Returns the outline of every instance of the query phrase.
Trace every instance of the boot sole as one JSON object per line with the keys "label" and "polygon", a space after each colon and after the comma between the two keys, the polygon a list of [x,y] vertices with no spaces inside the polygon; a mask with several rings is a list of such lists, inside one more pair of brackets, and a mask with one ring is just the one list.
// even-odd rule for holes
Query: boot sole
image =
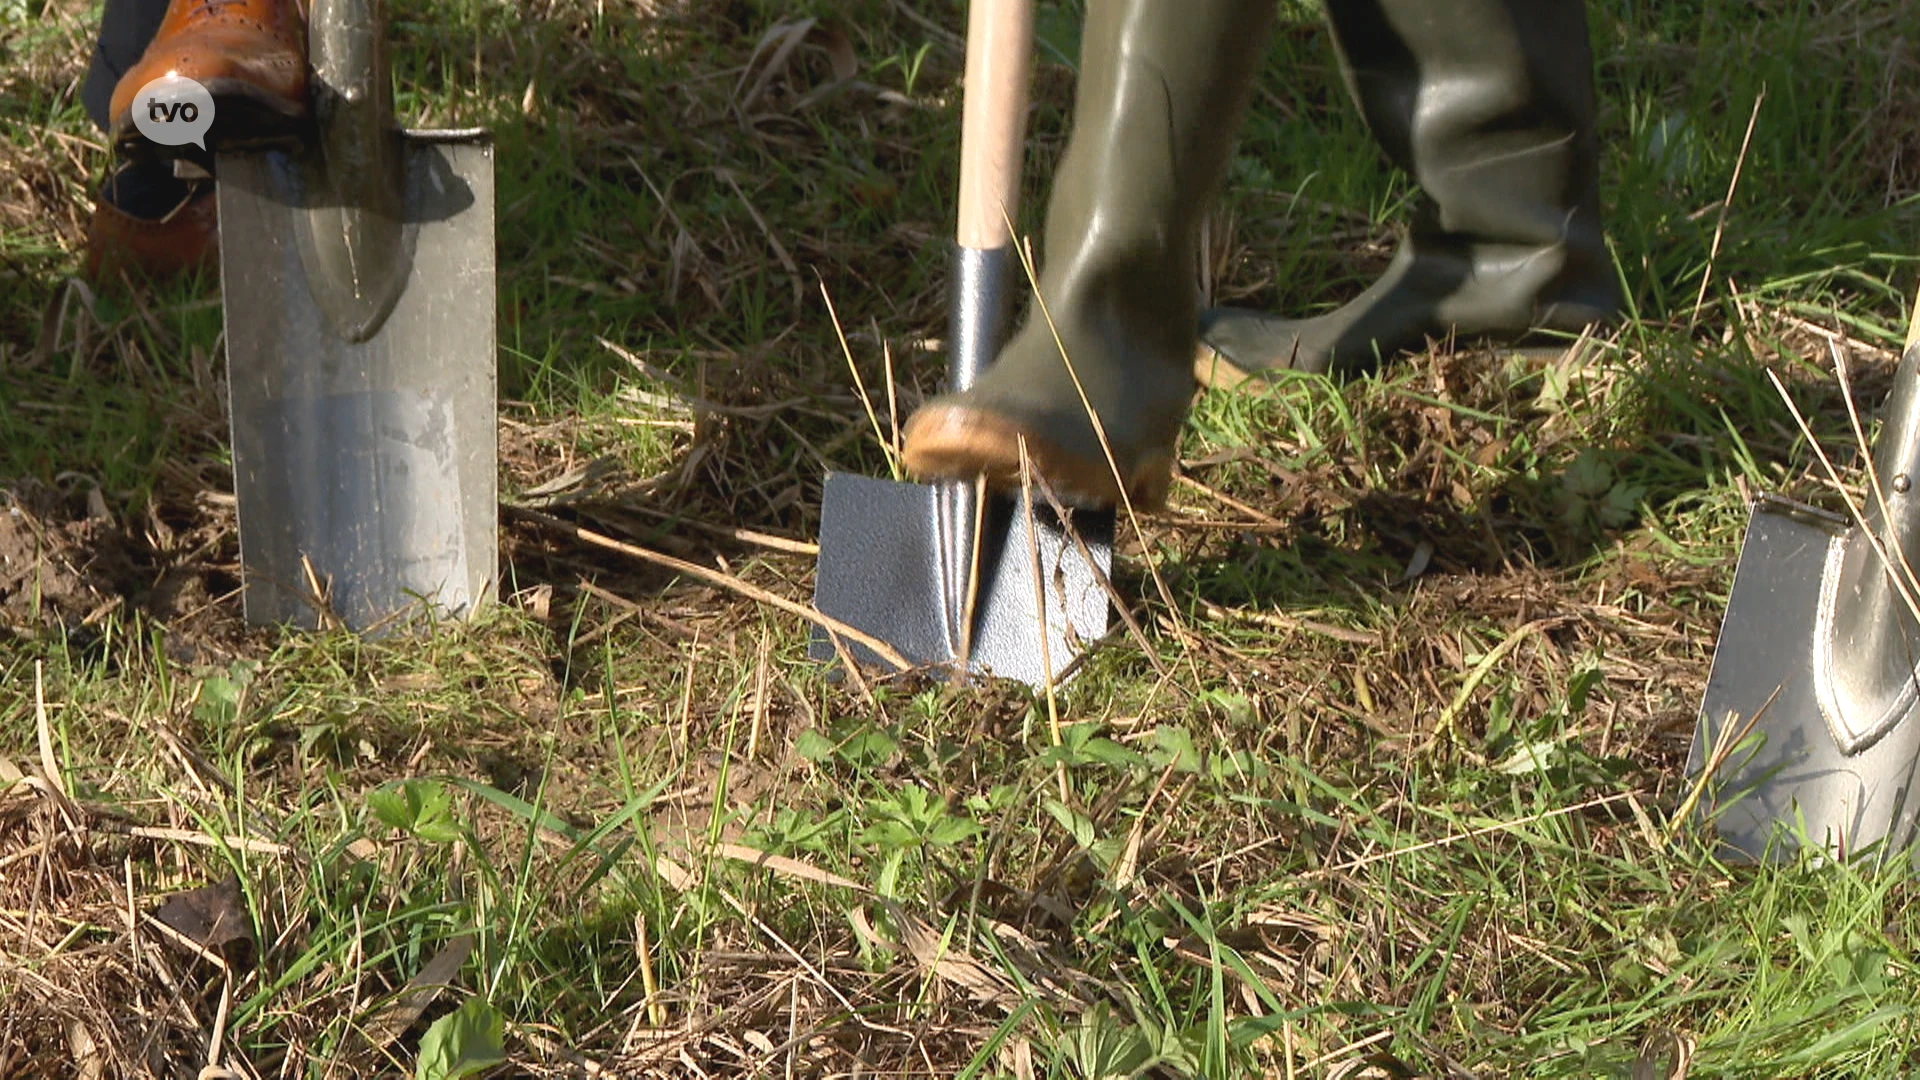
{"label": "boot sole", "polygon": [[[902,462],[918,480],[967,481],[983,475],[990,489],[1003,492],[1018,491],[1023,483],[1018,445],[1024,439],[1031,468],[1048,483],[1064,504],[1082,509],[1111,510],[1123,502],[1112,469],[1104,458],[1094,462],[1064,451],[1045,436],[996,415],[959,408],[930,406],[915,414],[903,435]],[[1169,455],[1155,455],[1135,466],[1127,477],[1126,502],[1137,510],[1155,511],[1164,507],[1172,477],[1172,461]]]}
{"label": "boot sole", "polygon": [[1199,343],[1196,348],[1193,366],[1193,377],[1203,389],[1209,391],[1232,391],[1257,378],[1255,374],[1243,369],[1205,343]]}
{"label": "boot sole", "polygon": [[149,141],[133,122],[130,109],[114,119],[110,136],[116,154],[131,161],[187,159],[211,171],[212,157],[219,152],[264,149],[289,149],[300,144],[309,131],[309,116],[305,101],[294,102],[264,92],[247,82],[231,79],[217,79],[205,84],[215,103],[215,122],[205,135],[206,151],[193,144],[166,146]]}

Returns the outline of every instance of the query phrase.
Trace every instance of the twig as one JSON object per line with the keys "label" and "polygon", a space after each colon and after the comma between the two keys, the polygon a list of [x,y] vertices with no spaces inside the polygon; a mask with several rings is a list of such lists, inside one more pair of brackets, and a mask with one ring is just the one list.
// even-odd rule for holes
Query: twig
{"label": "twig", "polygon": [[1179,475],[1176,480],[1226,506],[1256,519],[1260,524],[1270,527],[1285,528],[1285,523],[1249,504],[1225,494],[1187,475]]}
{"label": "twig", "polygon": [[538,1031],[524,1025],[514,1024],[513,1028],[517,1036],[542,1054],[563,1060],[593,1078],[617,1078],[622,1075],[562,1045],[555,1040]]}
{"label": "twig", "polygon": [[964,38],[936,22],[901,0],[892,0],[891,5],[895,11],[922,28],[937,42],[950,51],[959,52],[964,50]]}
{"label": "twig", "polygon": [[652,947],[645,910],[636,911],[634,918],[636,940],[635,949],[640,966],[645,1005],[649,1022],[656,1030],[667,1027],[668,1018],[664,1003],[660,1001],[660,992],[652,959]]}
{"label": "twig", "polygon": [[[1034,517],[1032,501],[1032,468],[1024,434],[1016,437],[1022,477],[1022,509],[1025,519],[1028,551],[1033,579],[1039,650],[1051,744],[1056,749],[1063,744],[1051,660],[1044,577],[1038,552],[1037,535],[1038,525]],[[1063,762],[1056,762],[1056,776],[1062,805],[1070,804],[1071,791]]]}
{"label": "twig", "polygon": [[713,853],[730,860],[758,867],[779,874],[829,886],[847,889],[869,895],[874,895],[871,887],[825,870],[820,869],[800,860],[774,854],[744,845],[723,842],[714,846]]}
{"label": "twig", "polygon": [[1400,848],[1361,857],[1315,872],[1317,876],[1346,872],[1389,859],[1449,845],[1477,837],[1510,830],[1547,820],[1611,804],[1632,798],[1635,793],[1624,792],[1596,798],[1571,806],[1543,812],[1512,821],[1499,823]]}
{"label": "twig", "polygon": [[1846,344],[1850,349],[1870,353],[1883,360],[1897,361],[1900,357],[1894,351],[1828,328],[1812,321],[1777,308],[1763,308],[1757,303],[1748,302],[1745,306],[1756,313],[1762,312],[1790,326],[1815,335],[1830,343]]}
{"label": "twig", "polygon": [[901,441],[900,414],[895,374],[890,343],[882,337],[881,341],[883,364],[883,371],[889,411],[889,425],[891,433],[890,447],[896,455],[901,449]]}
{"label": "twig", "polygon": [[675,526],[684,526],[749,545],[790,554],[817,557],[821,547],[816,543],[738,527],[720,525],[674,514],[635,503],[622,502],[620,508],[634,511],[669,523]]}
{"label": "twig", "polygon": [[84,828],[82,814],[67,792],[64,778],[54,754],[51,727],[44,691],[44,661],[35,660],[35,715],[36,731],[44,776],[39,778],[28,776],[19,781],[22,786],[37,788],[52,802],[71,830],[77,833]]}
{"label": "twig", "polygon": [[[860,1011],[831,980],[827,979],[824,972],[756,914],[755,910],[727,890],[716,885],[714,889],[725,902],[800,966],[813,981],[839,1002],[849,1015],[860,1018]],[[699,884],[699,878],[663,855],[655,857],[655,869],[672,887],[686,892]]]}
{"label": "twig", "polygon": [[799,307],[804,301],[804,291],[798,266],[778,237],[741,189],[733,177],[731,170],[722,168],[716,171],[720,177],[734,192],[769,244],[778,261],[791,276],[795,307]]}
{"label": "twig", "polygon": [[914,666],[887,643],[830,616],[716,570],[600,534],[531,509],[509,508],[515,513],[586,543],[694,577],[751,599],[796,615],[829,632],[860,644],[901,672]]}
{"label": "twig", "polygon": [[63,775],[54,752],[52,736],[44,690],[44,660],[35,660],[35,687],[34,692],[36,732],[41,765],[45,779],[62,799],[67,798],[67,789]]}
{"label": "twig", "polygon": [[208,1041],[207,1064],[199,1072],[197,1080],[237,1080],[239,1073],[221,1065],[221,1046],[225,1039],[231,1008],[233,981],[232,971],[223,966],[223,982],[212,1031]]}
{"label": "twig", "polygon": [[[1863,452],[1869,487],[1881,516],[1881,520],[1891,526],[1896,519],[1889,505],[1874,458],[1873,449],[1867,439],[1854,401],[1847,361],[1836,345],[1829,340],[1828,346],[1842,392],[1842,396],[1856,442]],[[1902,594],[1910,596],[1920,589],[1920,580],[1916,576],[1905,549],[1896,542],[1893,553],[1898,556],[1899,564],[1897,573],[1910,587]],[[1920,611],[1909,605],[1909,612],[1920,621]],[[1889,565],[1888,570],[1891,575],[1897,569]]]}
{"label": "twig", "polygon": [[1304,1070],[1310,1073],[1321,1066],[1347,1057],[1376,1044],[1391,1039],[1394,1033],[1392,1029],[1383,1029],[1371,1035],[1319,1056],[1305,1064]]}
{"label": "twig", "polygon": [[1178,613],[1178,606],[1156,564],[1101,419],[1091,403],[1040,288],[1031,249],[1024,243],[1015,246],[1032,289],[1035,307],[1044,319],[1086,414],[1092,425],[1117,488],[1120,504],[1141,548],[1146,569],[1168,611],[1171,622],[1196,682],[1203,681],[1192,653],[1191,637]]}
{"label": "twig", "polygon": [[221,836],[199,831],[166,827],[132,826],[119,831],[111,823],[102,823],[102,832],[124,831],[125,835],[138,838],[179,843],[212,848],[223,848],[255,854],[282,856],[290,855],[293,849],[283,844],[246,837]]}
{"label": "twig", "polygon": [[469,931],[446,941],[397,994],[380,1006],[359,1032],[359,1038],[344,1056],[344,1062],[358,1069],[365,1069],[373,1065],[373,1058],[387,1049],[421,1018],[442,992],[453,986],[477,944],[474,935]]}
{"label": "twig", "polygon": [[1737,746],[1743,742],[1778,698],[1785,684],[1776,687],[1768,697],[1744,724],[1736,727],[1731,714],[1716,733],[1713,745],[1704,764],[1689,791],[1670,819],[1666,840],[1670,841],[1691,817],[1712,779]]}
{"label": "twig", "polygon": [[1764,83],[1757,94],[1730,182],[1727,196],[1720,209],[1707,264],[1689,323],[1689,329],[1697,323],[1712,276],[1715,262],[1721,247],[1725,225],[1732,201],[1740,180],[1759,112],[1766,95],[1766,88]]}
{"label": "twig", "polygon": [[[1097,564],[1087,543],[1069,519],[1067,511],[1043,474],[1034,474],[1036,484],[1061,523],[1062,531],[1073,543],[1078,554],[1106,593],[1114,611],[1122,621],[1136,645],[1161,677],[1168,677],[1169,673],[1159,656],[1153,651],[1141,627],[1131,612],[1127,603],[1111,580],[1111,576]],[[1085,654],[1084,650],[1073,662],[1078,663]]]}
{"label": "twig", "polygon": [[1365,647],[1378,647],[1383,641],[1378,633],[1351,629],[1276,612],[1244,611],[1224,608],[1203,600],[1201,609],[1208,619],[1218,622],[1237,621],[1277,629],[1305,631],[1346,643]]}
{"label": "twig", "polygon": [[[810,415],[832,415],[824,413],[815,413],[803,407],[824,399],[812,397],[793,397],[751,406],[729,405],[715,402],[689,387],[677,377],[656,367],[637,354],[603,337],[595,337],[597,342],[631,365],[643,375],[666,386],[668,391],[666,395],[643,393],[636,387],[625,388],[617,395],[623,399],[658,408],[678,407],[696,414],[705,413],[748,419],[765,419],[790,411],[806,412]],[[538,430],[529,425],[517,425],[526,430]]]}
{"label": "twig", "polygon": [[1920,618],[1920,608],[1907,575],[1896,572],[1893,560],[1876,531],[1870,527],[1858,502],[1843,484],[1836,468],[1776,373],[1769,368],[1767,374],[1778,395],[1786,405],[1802,435],[1808,442],[1836,491],[1840,493],[1851,518],[1881,562],[1882,567],[1890,578],[1909,612]]}
{"label": "twig", "polygon": [[[964,683],[971,669],[973,632],[978,603],[983,545],[981,536],[984,526],[986,502],[988,498],[985,475],[975,477],[970,505],[973,511],[973,519],[970,525],[971,549],[969,555],[959,630],[960,644],[959,653],[952,677],[952,685],[958,687]],[[942,550],[942,569],[946,571],[948,560]]]}
{"label": "twig", "polygon": [[855,362],[825,282],[820,280],[820,289],[849,370],[852,375],[859,398],[876,436],[888,461],[890,473],[897,481],[900,477],[900,466],[895,448],[888,443],[886,432],[879,421],[867,388]]}
{"label": "twig", "polygon": [[756,759],[766,720],[770,652],[771,642],[768,628],[762,623],[756,666],[753,696],[753,707],[745,756],[749,762]]}

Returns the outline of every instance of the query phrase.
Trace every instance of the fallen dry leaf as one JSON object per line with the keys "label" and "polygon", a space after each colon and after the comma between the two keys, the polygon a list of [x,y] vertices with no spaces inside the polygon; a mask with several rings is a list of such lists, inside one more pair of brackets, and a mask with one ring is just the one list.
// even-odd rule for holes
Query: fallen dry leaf
{"label": "fallen dry leaf", "polygon": [[153,912],[153,918],[188,941],[214,954],[227,955],[227,946],[243,942],[249,955],[256,943],[251,922],[246,911],[237,875],[230,875],[225,880],[173,895]]}

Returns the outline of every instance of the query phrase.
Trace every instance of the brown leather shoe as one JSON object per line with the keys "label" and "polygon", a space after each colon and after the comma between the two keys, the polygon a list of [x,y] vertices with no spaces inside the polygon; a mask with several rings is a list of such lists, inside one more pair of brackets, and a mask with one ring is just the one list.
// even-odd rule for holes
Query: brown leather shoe
{"label": "brown leather shoe", "polygon": [[[212,183],[122,183],[116,177],[100,195],[87,234],[85,276],[96,284],[113,282],[127,275],[157,281],[216,268],[218,259],[216,203]],[[121,177],[127,177],[135,170],[125,170]]]}
{"label": "brown leather shoe", "polygon": [[205,138],[210,149],[282,140],[296,133],[308,114],[307,90],[306,15],[299,0],[171,0],[158,30],[139,61],[116,84],[110,106],[112,141],[117,151],[130,156],[196,156],[194,147],[160,147],[145,140],[132,120],[132,105],[140,88],[167,73],[190,78],[204,85],[215,102],[215,119]]}

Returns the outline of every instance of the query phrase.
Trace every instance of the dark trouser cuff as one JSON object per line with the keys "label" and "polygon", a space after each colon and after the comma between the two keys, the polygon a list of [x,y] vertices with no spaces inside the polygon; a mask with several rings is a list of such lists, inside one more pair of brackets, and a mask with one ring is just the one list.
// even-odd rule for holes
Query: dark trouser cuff
{"label": "dark trouser cuff", "polygon": [[81,99],[89,115],[103,132],[110,127],[110,100],[115,87],[122,75],[139,61],[157,31],[169,5],[168,0],[105,0],[100,29],[88,74],[81,91]]}

